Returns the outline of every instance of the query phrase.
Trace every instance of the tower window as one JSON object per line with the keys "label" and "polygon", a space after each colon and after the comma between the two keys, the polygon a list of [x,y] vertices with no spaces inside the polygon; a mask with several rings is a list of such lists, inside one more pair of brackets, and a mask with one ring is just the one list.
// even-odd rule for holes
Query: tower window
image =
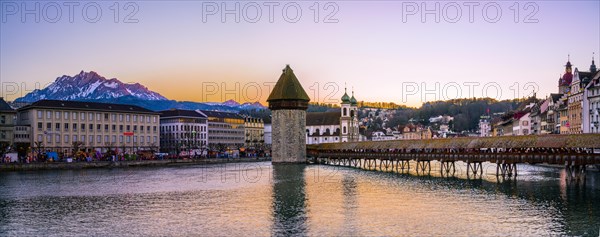
{"label": "tower window", "polygon": [[343,116],[347,116],[347,108],[343,108]]}

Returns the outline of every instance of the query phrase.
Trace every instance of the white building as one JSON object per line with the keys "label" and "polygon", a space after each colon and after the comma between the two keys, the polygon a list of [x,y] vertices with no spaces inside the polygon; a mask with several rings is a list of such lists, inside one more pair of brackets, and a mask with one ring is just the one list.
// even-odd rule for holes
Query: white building
{"label": "white building", "polygon": [[340,142],[360,141],[357,104],[357,101],[353,94],[351,98],[345,92],[342,98],[340,111],[328,112],[309,112],[306,116],[306,137],[307,144],[333,143]]}
{"label": "white building", "polygon": [[488,116],[481,116],[479,123],[479,133],[481,137],[486,137],[491,136],[491,130],[490,117]]}
{"label": "white building", "polygon": [[160,122],[160,131],[161,137],[160,146],[162,151],[174,154],[184,154],[182,155],[196,154],[200,155],[206,150],[208,142],[207,116],[198,111],[188,110],[172,110],[161,111]]}
{"label": "white building", "polygon": [[264,124],[264,143],[270,145],[272,144],[272,125],[270,124]]}

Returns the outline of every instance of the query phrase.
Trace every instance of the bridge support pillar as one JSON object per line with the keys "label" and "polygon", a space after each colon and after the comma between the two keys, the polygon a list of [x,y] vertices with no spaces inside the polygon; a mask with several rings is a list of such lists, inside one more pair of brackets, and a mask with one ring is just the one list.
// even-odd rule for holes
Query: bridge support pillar
{"label": "bridge support pillar", "polygon": [[586,165],[578,164],[574,162],[568,163],[570,162],[565,162],[566,177],[568,181],[574,181],[578,182],[581,181],[585,181],[586,167]]}
{"label": "bridge support pillar", "polygon": [[455,174],[455,162],[453,161],[449,161],[441,159],[440,162],[440,172],[442,176],[449,176],[450,174],[453,175]]}
{"label": "bridge support pillar", "polygon": [[483,172],[482,163],[481,161],[467,161],[467,177],[470,178],[470,174],[472,174],[475,179],[479,174],[480,179],[481,177]]}

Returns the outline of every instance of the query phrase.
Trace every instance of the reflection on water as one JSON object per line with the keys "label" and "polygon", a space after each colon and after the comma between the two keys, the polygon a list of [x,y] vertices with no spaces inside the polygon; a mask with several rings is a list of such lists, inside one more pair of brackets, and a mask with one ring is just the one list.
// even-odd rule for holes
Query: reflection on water
{"label": "reflection on water", "polygon": [[305,192],[305,176],[304,174],[306,165],[302,164],[275,164],[273,167],[273,217],[274,219],[273,234],[277,236],[286,235],[284,236],[295,235],[306,233],[306,206],[305,201],[306,197]]}
{"label": "reflection on water", "polygon": [[519,177],[499,183],[490,179],[468,180],[460,176],[441,179],[435,175],[417,176],[411,173],[368,171],[353,168],[310,165],[273,165],[266,163],[256,163],[164,168],[22,172],[0,173],[0,236],[65,235],[125,236],[130,235],[154,236],[158,235],[253,236],[315,235],[320,236],[358,235],[379,236],[385,235],[486,236],[509,235],[544,236],[553,235],[574,235],[597,236],[600,225],[600,186],[600,175],[596,172],[588,172],[585,185],[574,185],[564,180],[564,170],[535,166],[519,166]]}

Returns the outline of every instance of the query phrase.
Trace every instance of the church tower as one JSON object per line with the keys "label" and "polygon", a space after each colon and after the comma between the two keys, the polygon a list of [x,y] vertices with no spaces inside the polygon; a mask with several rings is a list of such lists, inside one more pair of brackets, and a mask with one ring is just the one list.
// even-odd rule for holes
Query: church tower
{"label": "church tower", "polygon": [[359,141],[359,135],[358,116],[357,101],[355,97],[354,96],[354,90],[352,90],[352,96],[350,99],[350,115],[351,119],[350,128],[350,136],[349,140],[352,141]]}
{"label": "church tower", "polygon": [[352,118],[351,115],[351,105],[350,98],[347,93],[347,89],[345,87],[345,91],[344,94],[341,99],[341,115],[340,119],[341,127],[341,142],[348,142],[350,137],[351,132],[350,130]]}
{"label": "church tower", "polygon": [[559,93],[564,94],[568,93],[570,90],[571,83],[573,79],[572,69],[572,65],[570,62],[570,56],[565,66],[565,72],[564,74],[559,81]]}

